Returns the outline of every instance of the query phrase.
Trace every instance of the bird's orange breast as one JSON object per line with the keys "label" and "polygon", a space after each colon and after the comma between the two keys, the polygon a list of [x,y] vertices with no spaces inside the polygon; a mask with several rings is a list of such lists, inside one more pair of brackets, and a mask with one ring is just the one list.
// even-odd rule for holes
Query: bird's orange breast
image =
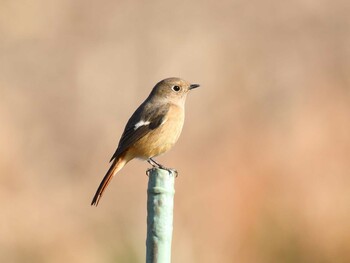
{"label": "bird's orange breast", "polygon": [[184,109],[176,105],[172,105],[169,110],[164,120],[163,124],[151,131],[135,143],[128,151],[128,155],[130,155],[134,158],[138,158],[147,159],[164,153],[171,149],[177,141],[181,133],[184,122]]}

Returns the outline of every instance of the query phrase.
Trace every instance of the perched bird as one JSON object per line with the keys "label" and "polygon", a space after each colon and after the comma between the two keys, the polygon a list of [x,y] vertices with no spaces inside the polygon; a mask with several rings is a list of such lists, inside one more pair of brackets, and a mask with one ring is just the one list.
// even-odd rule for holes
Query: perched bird
{"label": "perched bird", "polygon": [[116,150],[111,159],[112,163],[110,167],[99,186],[93,199],[91,205],[97,206],[106,188],[115,174],[119,171],[131,160],[135,158],[146,160],[154,167],[166,169],[165,167],[157,163],[153,158],[170,150],[179,138],[183,126],[185,114],[184,109],[186,97],[189,91],[200,86],[197,84],[192,84],[180,78],[167,78],[156,84],[147,98],[138,108],[131,117],[127,123]]}

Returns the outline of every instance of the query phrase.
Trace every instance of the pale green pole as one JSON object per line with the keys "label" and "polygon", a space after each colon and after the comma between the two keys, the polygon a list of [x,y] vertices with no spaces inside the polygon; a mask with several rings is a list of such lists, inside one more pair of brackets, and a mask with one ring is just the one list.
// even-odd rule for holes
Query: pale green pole
{"label": "pale green pole", "polygon": [[171,263],[171,248],[173,225],[173,214],[174,194],[175,192],[174,185],[176,174],[175,172],[157,168],[153,168],[147,171],[149,178],[148,188],[147,213],[147,229],[146,252],[146,263]]}

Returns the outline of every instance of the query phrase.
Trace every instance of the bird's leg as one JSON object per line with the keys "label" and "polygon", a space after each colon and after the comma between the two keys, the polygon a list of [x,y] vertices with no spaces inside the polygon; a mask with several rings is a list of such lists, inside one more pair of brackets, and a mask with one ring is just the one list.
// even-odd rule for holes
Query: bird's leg
{"label": "bird's leg", "polygon": [[[178,173],[176,169],[168,168],[160,164],[153,159],[151,158],[150,158],[146,161],[154,167],[152,168],[158,168],[166,170],[172,172],[174,172],[176,177],[178,176]],[[147,174],[148,176],[148,171]]]}
{"label": "bird's leg", "polygon": [[154,160],[155,159],[150,158],[147,160],[148,162],[149,163],[154,167],[162,169],[167,169],[165,167]]}

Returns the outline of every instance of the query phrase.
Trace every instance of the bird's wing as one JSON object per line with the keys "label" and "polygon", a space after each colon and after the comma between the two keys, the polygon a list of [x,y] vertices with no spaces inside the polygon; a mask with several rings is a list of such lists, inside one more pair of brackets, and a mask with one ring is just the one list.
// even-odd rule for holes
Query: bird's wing
{"label": "bird's wing", "polygon": [[150,105],[143,105],[138,108],[129,120],[120,139],[118,147],[110,161],[111,161],[117,157],[136,142],[152,130],[156,129],[164,123],[166,115],[169,109],[169,105],[163,105],[159,107],[150,107]]}

